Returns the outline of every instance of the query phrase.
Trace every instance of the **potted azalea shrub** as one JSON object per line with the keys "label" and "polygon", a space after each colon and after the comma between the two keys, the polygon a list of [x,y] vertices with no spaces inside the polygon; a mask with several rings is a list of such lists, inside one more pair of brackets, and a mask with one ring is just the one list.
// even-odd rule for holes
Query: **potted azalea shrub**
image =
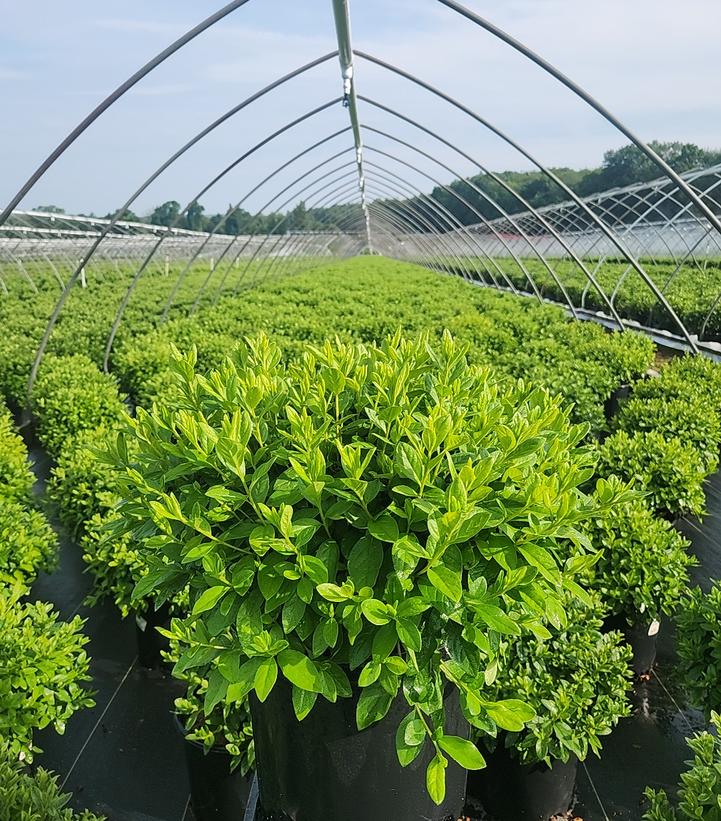
{"label": "potted azalea shrub", "polygon": [[721,582],[715,581],[708,592],[695,588],[690,589],[676,616],[677,630],[677,647],[681,682],[691,704],[704,710],[707,717],[713,712],[721,710],[721,644],[719,640],[721,633]]}
{"label": "potted azalea shrub", "polygon": [[592,513],[614,507],[617,493],[602,479],[595,498],[581,490],[593,474],[593,451],[581,445],[588,426],[572,425],[558,400],[541,389],[496,378],[488,369],[468,365],[467,350],[447,335],[434,347],[426,336],[408,340],[397,335],[376,346],[327,342],[321,347],[304,346],[298,361],[284,366],[279,348],[263,336],[246,341],[220,368],[206,376],[195,373],[195,354],[174,361],[178,391],[172,403],[139,412],[131,427],[132,449],[119,444],[114,456],[126,469],[119,512],[149,567],[133,594],[166,600],[188,588],[192,610],[184,625],[187,641],[176,668],[209,667],[207,701],[241,703],[250,693],[257,772],[263,809],[301,821],[320,818],[442,819],[461,811],[467,770],[483,767],[483,757],[468,739],[470,723],[487,732],[498,727],[517,732],[535,713],[521,698],[493,696],[486,680],[497,667],[501,636],[546,637],[548,622],[563,620],[562,590],[584,595],[576,580],[594,561],[582,529]]}
{"label": "potted azalea shrub", "polygon": [[603,604],[610,612],[606,626],[622,631],[634,652],[632,663],[635,674],[643,674],[652,667],[656,653],[656,640],[663,616],[672,616],[685,596],[689,583],[688,570],[697,560],[686,551],[690,543],[667,521],[655,517],[642,498],[637,498],[617,506],[613,516],[596,516],[589,531],[594,548],[599,551],[599,559],[589,573],[587,585],[598,592]]}
{"label": "potted azalea shrub", "polygon": [[600,614],[604,610],[599,598],[594,597],[588,605],[572,604],[549,638],[505,639],[498,661],[498,669],[490,686],[495,698],[520,697],[534,709],[535,716],[517,731],[500,733],[494,742],[490,725],[475,737],[489,766],[468,776],[468,797],[480,801],[486,811],[499,821],[546,821],[552,816],[565,814],[571,805],[578,763],[591,753],[600,754],[602,737],[610,732],[620,719],[630,714],[628,695],[631,684],[628,666],[630,653],[619,632],[603,632]]}
{"label": "potted azalea shrub", "polygon": [[[236,821],[242,817],[249,799],[254,771],[254,750],[250,711],[248,699],[232,704],[221,698],[214,703],[213,697],[208,697],[209,670],[195,667],[185,670],[176,669],[175,675],[187,684],[186,694],[175,701],[176,714],[184,740],[185,755],[191,789],[191,801],[195,818],[200,821]],[[177,645],[171,654],[176,654]]]}
{"label": "potted azalea shrub", "polygon": [[688,763],[688,769],[681,774],[677,798],[677,807],[672,805],[665,791],[656,791],[650,788],[646,789],[646,797],[651,805],[643,817],[643,821],[718,821],[721,804],[721,717],[716,713],[711,714],[712,732],[698,733],[687,742],[694,756]]}

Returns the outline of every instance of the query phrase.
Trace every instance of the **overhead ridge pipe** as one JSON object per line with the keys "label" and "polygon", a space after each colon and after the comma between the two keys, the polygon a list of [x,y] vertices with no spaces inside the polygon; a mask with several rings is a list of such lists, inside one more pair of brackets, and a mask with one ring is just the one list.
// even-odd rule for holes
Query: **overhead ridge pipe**
{"label": "overhead ridge pipe", "polygon": [[368,248],[371,253],[373,249],[370,217],[367,208],[363,162],[363,149],[361,129],[358,114],[354,70],[354,56],[352,44],[349,0],[332,0],[333,11],[338,45],[338,54],[341,67],[343,83],[344,105],[347,107],[353,131],[355,145],[361,206],[364,214],[366,229]]}

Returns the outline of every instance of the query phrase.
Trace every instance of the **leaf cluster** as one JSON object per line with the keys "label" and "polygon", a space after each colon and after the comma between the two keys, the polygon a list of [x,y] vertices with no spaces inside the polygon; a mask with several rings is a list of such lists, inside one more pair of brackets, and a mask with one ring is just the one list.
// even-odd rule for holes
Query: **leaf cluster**
{"label": "leaf cluster", "polygon": [[588,428],[572,425],[556,399],[523,383],[499,382],[489,370],[468,365],[465,348],[448,335],[435,347],[426,339],[388,338],[380,347],[335,343],[306,348],[299,361],[284,366],[279,348],[262,336],[250,340],[221,368],[205,376],[195,373],[194,355],[174,361],[179,397],[171,404],[139,412],[133,426],[133,458],[121,439],[112,457],[127,468],[120,514],[132,529],[150,571],[136,587],[136,595],[166,599],[189,587],[192,611],[176,673],[210,664],[205,710],[221,702],[240,703],[252,689],[264,701],[281,673],[292,685],[297,718],[307,716],[319,695],[333,702],[358,690],[357,723],[360,730],[385,717],[395,697],[404,696],[410,711],[404,720],[415,729],[399,736],[399,756],[406,765],[420,752],[419,721],[435,753],[428,775],[432,797],[442,800],[441,774],[448,756],[481,767],[479,756],[443,733],[443,691],[448,683],[458,688],[466,718],[485,732],[516,728],[533,714],[520,701],[487,699],[485,675],[496,666],[502,636],[550,636],[546,624],[563,623],[562,590],[585,595],[574,579],[594,561],[580,552],[589,545],[581,529],[591,514],[612,508],[617,494],[603,481],[594,501],[580,489],[593,475],[593,454],[579,445]]}

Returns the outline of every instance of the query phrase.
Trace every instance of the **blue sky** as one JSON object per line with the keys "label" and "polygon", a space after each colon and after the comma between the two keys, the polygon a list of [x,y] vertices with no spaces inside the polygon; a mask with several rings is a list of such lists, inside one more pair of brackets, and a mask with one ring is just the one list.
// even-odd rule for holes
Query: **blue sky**
{"label": "blue sky", "polygon": [[[118,206],[164,159],[215,117],[282,74],[336,46],[330,0],[253,0],[164,64],[101,118],[52,169],[23,204],[28,207],[54,202],[71,211],[104,213]],[[721,7],[717,0],[607,0],[603,4],[585,0],[469,0],[467,4],[537,50],[587,88],[645,138],[690,140],[708,147],[721,148],[721,73],[717,70]],[[5,202],[57,142],[114,87],[178,35],[220,6],[222,0],[128,0],[114,5],[78,0],[68,3],[4,1],[0,46],[0,202]],[[433,0],[351,0],[355,45],[406,68],[447,91],[504,129],[549,165],[590,166],[599,164],[604,150],[624,143],[622,138],[567,91],[508,48]],[[140,214],[171,197],[187,203],[219,171],[279,126],[341,93],[336,61],[316,69],[236,116],[165,173],[136,204]],[[395,107],[457,143],[474,158],[495,170],[529,168],[528,162],[453,109],[363,61],[356,67],[359,92]],[[269,144],[214,186],[202,200],[209,212],[237,201],[284,160],[347,123],[345,111],[337,105]],[[464,175],[475,171],[473,166],[430,138],[366,105],[360,110],[364,121],[413,143]],[[351,143],[344,134],[293,167],[245,203],[250,210],[260,208],[292,179]],[[417,163],[431,176],[446,181],[450,173],[377,135],[368,135],[367,143]],[[410,186],[428,189],[430,181],[388,158],[381,160],[387,170],[407,176]]]}

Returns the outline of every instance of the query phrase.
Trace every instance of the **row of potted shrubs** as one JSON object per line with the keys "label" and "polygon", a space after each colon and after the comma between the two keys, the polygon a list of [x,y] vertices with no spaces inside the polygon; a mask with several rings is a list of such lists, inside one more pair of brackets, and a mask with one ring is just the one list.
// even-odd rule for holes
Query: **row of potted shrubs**
{"label": "row of potted shrubs", "polygon": [[0,403],[0,682],[0,818],[9,821],[100,821],[89,812],[76,815],[66,808],[68,797],[60,794],[55,776],[41,769],[33,772],[30,767],[38,750],[35,733],[49,726],[63,734],[67,720],[77,711],[94,703],[85,685],[89,678],[89,660],[84,648],[87,640],[82,631],[83,622],[77,617],[68,622],[62,620],[50,604],[31,601],[30,588],[40,571],[50,572],[55,564],[57,552],[56,536],[48,521],[33,499],[31,492],[35,480],[24,442],[16,431],[10,411]]}
{"label": "row of potted shrubs", "polygon": [[[597,568],[595,576],[605,601],[614,601],[616,611],[631,616],[632,621],[640,617],[644,624],[648,624],[650,612],[657,616],[664,609],[671,610],[681,591],[685,565],[691,563],[685,553],[683,540],[664,520],[654,517],[639,499],[635,499],[624,503],[617,520],[610,520],[606,517],[600,516],[595,520],[599,538],[593,541],[611,548],[604,552],[609,566]],[[601,654],[588,654],[602,666],[595,674],[609,681],[609,668],[603,668],[604,663],[615,665],[616,675],[610,674],[610,680],[615,682],[615,698],[598,703],[599,728],[604,725],[601,717],[612,723],[628,710],[622,695],[628,686],[624,677],[626,661],[618,642],[604,638],[590,620],[587,625],[589,633],[596,629],[596,641],[604,641],[612,651],[607,659]],[[566,740],[567,747],[552,734],[552,728],[560,726],[559,722],[547,715],[545,732],[548,747],[545,751],[542,742],[535,751],[536,761],[586,753],[585,747],[598,748],[598,743],[593,735],[587,737],[577,732],[571,733]],[[130,566],[123,560],[123,550],[118,560],[121,567],[121,591],[112,591],[119,596],[118,600],[122,607],[138,606],[137,602],[130,605],[130,595],[134,580],[144,569],[142,559],[129,543],[128,550],[131,557]],[[114,575],[107,562],[114,557],[106,552],[110,543],[107,538],[98,535],[97,520],[89,530],[89,538],[97,544],[105,545],[106,553],[97,567],[101,578]],[[223,726],[228,724],[229,709],[224,706],[219,725],[220,733],[211,731],[212,722],[206,723],[207,719],[197,728],[198,735],[213,742],[222,732]],[[661,566],[665,571],[662,580],[650,578],[654,571],[653,563],[649,568],[648,555],[644,553],[644,547],[649,544],[657,546],[659,562],[655,569],[657,574]],[[96,471],[98,478],[102,478],[100,494],[113,493],[108,486],[108,472],[106,468],[94,466],[91,458],[87,466]],[[197,700],[189,699],[186,703],[186,712],[197,720],[201,715]],[[62,454],[57,454],[60,458],[56,476],[55,488],[61,488],[63,471],[70,467],[63,463]],[[81,448],[69,448],[67,452],[72,453],[74,459],[87,457],[88,453]],[[86,521],[85,510],[81,503],[75,524],[80,526]],[[579,676],[576,682],[579,686],[585,682],[586,688],[592,677],[589,672]],[[200,680],[200,691],[208,687],[208,682],[195,671],[194,676],[196,681]],[[531,732],[525,737],[532,739],[532,743],[526,742],[527,750],[539,743]],[[593,646],[593,635],[586,634],[580,639],[581,645],[585,641],[590,641],[589,646]],[[533,667],[533,678],[526,678],[527,683],[539,679],[539,669]],[[508,692],[518,692],[520,679],[516,679]],[[249,737],[246,724],[239,726],[245,739]],[[550,676],[551,681],[563,675],[556,669]],[[526,760],[535,760],[527,752],[520,757]],[[557,655],[548,652],[547,659],[555,658],[558,665]],[[114,551],[118,542],[114,540],[110,550]],[[72,441],[65,437],[60,437],[58,441]],[[617,549],[631,545],[631,550]],[[616,703],[615,712],[608,705]],[[587,715],[591,718],[596,719],[590,710]],[[524,750],[524,745],[520,742],[518,749]],[[78,487],[72,480],[69,487]],[[572,669],[565,672],[572,678]],[[540,646],[548,648],[548,644],[542,642]],[[87,379],[78,380],[88,385]],[[65,512],[73,507],[71,502]],[[108,419],[103,417],[102,422],[107,423]],[[42,437],[42,422],[39,431]],[[176,672],[185,672],[176,667]],[[539,732],[540,737],[544,738],[543,732]],[[173,632],[177,641],[179,635]],[[661,565],[662,556],[666,558]],[[92,553],[85,553],[90,558]],[[573,705],[572,698],[568,704]],[[38,395],[43,396],[41,389]]]}
{"label": "row of potted shrubs", "polygon": [[[661,611],[671,611],[681,594],[688,560],[682,540],[665,519],[700,508],[698,498],[694,507],[677,496],[674,509],[673,493],[663,499],[663,465],[684,464],[672,455],[675,451],[685,452],[691,462],[697,454],[696,442],[707,443],[698,447],[698,458],[705,460],[695,486],[702,492],[703,477],[713,466],[712,449],[700,434],[689,437],[671,412],[665,415],[667,428],[658,431],[650,421],[645,425],[651,433],[638,433],[645,428],[636,409],[636,422],[622,422],[630,401],[619,417],[618,430],[600,446],[600,458],[607,474],[620,474],[636,483],[641,482],[650,495],[643,501],[635,499],[624,502],[614,520],[602,515],[595,517],[595,543],[610,546],[593,572],[597,589],[615,611],[648,628]],[[132,589],[138,577],[147,570],[147,558],[140,554],[137,538],[114,536],[110,540],[101,520],[117,516],[111,510],[116,500],[112,477],[106,466],[100,465],[87,445],[97,443],[100,433],[94,428],[113,429],[125,410],[113,381],[99,373],[89,360],[73,357],[71,362],[62,359],[46,361],[34,397],[39,436],[57,461],[52,489],[66,523],[78,529],[88,561],[100,580],[99,593],[111,593],[123,609],[139,611],[147,623],[146,594],[132,600]],[[212,664],[206,663],[197,667],[176,666],[176,673],[192,678],[190,694],[182,705],[195,735],[210,746],[220,738],[224,738],[231,753],[244,753],[243,769],[251,764],[247,713],[219,701],[205,714]],[[712,401],[714,371],[699,363],[705,360],[682,360],[677,366],[663,368],[661,378],[635,385],[634,400],[644,400],[644,391],[689,391],[694,377]],[[602,639],[613,652],[607,657],[600,653],[600,664],[610,664],[604,675],[613,683],[609,700],[599,702],[599,714],[612,723],[623,711],[620,706],[627,685],[619,670],[625,671],[624,653],[616,639]],[[537,731],[549,747],[539,746],[536,755],[540,762],[546,749],[549,759],[578,753],[572,746],[596,746],[591,739],[579,741],[575,733],[562,741],[548,733],[562,723],[546,718],[545,729]],[[519,672],[511,685],[497,674],[488,684],[484,675],[483,690],[495,687],[499,696],[523,692],[522,683],[542,679],[536,667],[531,678],[523,673],[525,659],[511,657],[505,668],[511,674],[517,662]],[[524,731],[505,729],[506,737],[518,732],[516,750],[530,749],[538,742],[529,726],[542,726],[540,709]],[[552,653],[544,654],[553,679],[564,677],[563,659]],[[642,451],[652,434],[656,434],[664,457]],[[173,628],[177,654],[187,641],[184,624]],[[68,396],[77,413],[69,417],[62,409],[68,407]],[[618,495],[624,491],[612,481],[610,493]],[[659,418],[659,403],[648,408]],[[593,641],[594,635],[584,635],[578,641]],[[281,612],[282,629],[292,624],[292,615],[284,625]],[[541,647],[549,648],[548,639],[541,639]],[[694,447],[688,448],[687,438],[694,438]],[[527,694],[525,703],[532,705],[532,694]],[[134,448],[132,436],[128,442],[130,452]],[[94,520],[88,514],[94,511],[100,516]],[[450,759],[441,747],[440,757]],[[616,704],[617,715],[608,707]],[[525,733],[526,745],[518,740]],[[521,757],[530,762],[528,752]],[[652,551],[654,562],[647,561]],[[583,677],[574,683],[580,687]],[[59,376],[52,375],[56,366]],[[321,655],[330,649],[324,646]],[[555,743],[554,753],[548,752]]]}

